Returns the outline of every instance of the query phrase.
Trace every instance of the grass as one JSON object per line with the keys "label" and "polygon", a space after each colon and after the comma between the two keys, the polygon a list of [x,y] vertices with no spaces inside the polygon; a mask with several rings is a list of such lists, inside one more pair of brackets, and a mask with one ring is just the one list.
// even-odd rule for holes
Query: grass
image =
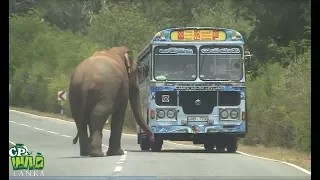
{"label": "grass", "polygon": [[[261,156],[267,158],[279,160],[287,162],[292,163],[308,170],[311,171],[311,157],[310,153],[300,152],[293,149],[288,149],[276,147],[270,148],[264,147],[248,146],[241,144],[239,144],[239,148],[238,149],[239,151],[258,156]],[[35,110],[20,108],[13,107],[9,107],[10,109],[24,112],[41,116],[43,116],[61,119],[68,121],[73,121],[73,119],[57,114],[41,112]],[[135,133],[135,131],[129,128],[124,126],[123,128],[123,132],[126,133]],[[192,142],[184,141],[176,141],[176,143],[187,144],[192,145],[193,143]],[[110,129],[110,123],[105,125],[105,129]],[[10,148],[10,144],[9,142],[9,146]]]}
{"label": "grass", "polygon": [[297,165],[310,171],[311,171],[311,155],[307,153],[303,152],[300,152],[292,149],[288,149],[276,147],[271,148],[261,147],[257,147],[245,146],[240,144],[239,148],[239,152],[240,151],[250,154],[264,157],[268,158],[275,159],[291,163]]}

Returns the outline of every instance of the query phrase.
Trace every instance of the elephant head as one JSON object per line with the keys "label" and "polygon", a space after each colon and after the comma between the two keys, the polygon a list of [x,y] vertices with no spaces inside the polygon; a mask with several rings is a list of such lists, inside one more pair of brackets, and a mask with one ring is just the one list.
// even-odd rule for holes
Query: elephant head
{"label": "elephant head", "polygon": [[142,109],[140,97],[140,93],[138,81],[138,69],[136,64],[133,60],[133,53],[130,49],[125,46],[120,46],[122,47],[115,47],[110,49],[109,51],[117,51],[117,54],[122,57],[121,58],[127,69],[128,76],[129,80],[129,99],[133,114],[135,119],[137,123],[144,132],[149,136],[151,141],[153,142],[154,140],[154,135],[149,127],[146,123],[146,121],[142,113]]}

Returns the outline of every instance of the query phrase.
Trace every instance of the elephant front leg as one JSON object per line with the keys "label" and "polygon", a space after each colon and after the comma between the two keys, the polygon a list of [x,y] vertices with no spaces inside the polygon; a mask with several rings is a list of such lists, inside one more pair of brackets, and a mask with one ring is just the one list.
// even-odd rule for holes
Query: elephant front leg
{"label": "elephant front leg", "polygon": [[121,148],[121,138],[123,126],[124,121],[125,113],[127,102],[126,102],[122,104],[122,105],[119,109],[118,107],[116,112],[112,114],[111,127],[111,131],[109,141],[109,147],[107,152],[107,156],[122,155],[124,155],[124,151]]}

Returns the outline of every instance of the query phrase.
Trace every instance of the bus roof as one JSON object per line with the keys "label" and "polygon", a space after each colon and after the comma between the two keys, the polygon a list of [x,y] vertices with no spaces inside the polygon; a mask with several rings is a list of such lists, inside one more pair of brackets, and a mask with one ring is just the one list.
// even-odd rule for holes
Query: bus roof
{"label": "bus roof", "polygon": [[151,42],[151,43],[156,42],[207,42],[226,41],[239,42],[243,43],[243,38],[241,34],[237,31],[232,29],[213,27],[181,27],[179,28],[170,28],[162,30],[157,33],[156,33]]}

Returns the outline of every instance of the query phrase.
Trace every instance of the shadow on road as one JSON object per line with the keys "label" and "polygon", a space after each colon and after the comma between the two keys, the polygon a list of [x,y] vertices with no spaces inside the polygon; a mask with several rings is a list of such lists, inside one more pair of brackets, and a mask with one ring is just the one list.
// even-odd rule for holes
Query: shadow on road
{"label": "shadow on road", "polygon": [[[57,159],[80,159],[87,158],[91,158],[93,157],[85,156],[75,156],[71,157],[61,157]],[[105,157],[106,157],[106,156],[105,155]],[[101,158],[101,157],[100,156],[100,158]]]}
{"label": "shadow on road", "polygon": [[238,153],[227,153],[226,151],[224,152],[219,152],[215,150],[216,151],[211,152],[207,152],[203,149],[165,149],[160,152],[143,151],[141,150],[134,150],[126,149],[126,151],[131,152],[136,152],[147,153],[145,152],[154,153],[198,153],[215,154],[240,154]]}
{"label": "shadow on road", "polygon": [[83,156],[76,156],[64,157],[60,157],[57,159],[84,159],[89,158],[90,159],[105,158],[111,158],[116,157],[121,155],[113,156],[106,156],[106,155],[102,157],[97,157]]}

